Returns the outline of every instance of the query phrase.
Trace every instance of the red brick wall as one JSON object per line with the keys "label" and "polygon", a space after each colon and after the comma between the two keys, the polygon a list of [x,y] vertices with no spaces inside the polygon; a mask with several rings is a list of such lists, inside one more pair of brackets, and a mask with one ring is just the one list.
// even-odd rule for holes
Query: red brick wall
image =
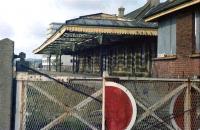
{"label": "red brick wall", "polygon": [[177,18],[176,23],[176,36],[177,34],[176,41],[176,58],[170,59],[164,58],[166,59],[161,59],[157,58],[153,63],[152,70],[153,74],[151,75],[154,77],[175,78],[177,77],[182,78],[197,76],[200,76],[200,57],[193,58],[189,57],[193,54],[194,46],[194,26],[193,13],[192,9],[188,9],[180,12],[177,12],[176,17]]}

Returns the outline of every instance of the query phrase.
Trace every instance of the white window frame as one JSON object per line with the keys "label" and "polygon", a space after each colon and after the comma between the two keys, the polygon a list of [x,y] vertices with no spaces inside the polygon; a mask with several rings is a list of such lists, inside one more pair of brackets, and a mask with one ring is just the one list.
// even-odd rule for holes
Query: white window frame
{"label": "white window frame", "polygon": [[200,10],[197,10],[195,13],[195,53],[200,53]]}

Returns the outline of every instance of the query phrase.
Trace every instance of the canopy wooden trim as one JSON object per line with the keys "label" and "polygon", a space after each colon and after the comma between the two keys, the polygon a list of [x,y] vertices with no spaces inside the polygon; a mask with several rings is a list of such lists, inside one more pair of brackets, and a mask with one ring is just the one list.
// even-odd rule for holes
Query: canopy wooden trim
{"label": "canopy wooden trim", "polygon": [[191,1],[177,6],[169,9],[156,14],[146,18],[145,21],[146,22],[150,22],[155,20],[163,16],[174,12],[185,8],[188,7],[189,7],[196,4],[200,3],[200,0],[191,0]]}
{"label": "canopy wooden trim", "polygon": [[134,28],[116,27],[111,27],[93,26],[89,26],[71,25],[64,25],[66,26],[62,26],[57,32],[44,42],[41,46],[34,50],[33,49],[33,53],[37,54],[38,53],[47,47],[51,44],[53,44],[58,38],[62,37],[62,35],[68,32],[80,33],[99,34],[108,34],[125,35],[133,35],[150,36],[157,36],[157,29],[151,28]]}

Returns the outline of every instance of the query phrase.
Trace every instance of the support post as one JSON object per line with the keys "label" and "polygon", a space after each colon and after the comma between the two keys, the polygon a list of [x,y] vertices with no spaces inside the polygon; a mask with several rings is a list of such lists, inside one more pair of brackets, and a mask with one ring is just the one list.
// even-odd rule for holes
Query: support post
{"label": "support post", "polygon": [[107,129],[105,127],[106,123],[104,122],[106,122],[105,117],[105,87],[106,77],[108,77],[108,74],[105,70],[103,73],[103,84],[102,88],[103,86],[102,91],[102,130],[103,130]]}
{"label": "support post", "polygon": [[12,90],[13,72],[13,60],[14,46],[14,42],[8,39],[2,39],[4,40],[0,40],[0,78],[0,130],[10,130],[13,122],[11,122],[13,116],[12,111],[12,94],[13,88]]}
{"label": "support post", "polygon": [[48,70],[51,71],[51,54],[49,54],[48,61],[49,61],[48,66]]}
{"label": "support post", "polygon": [[74,72],[75,68],[75,58],[73,53],[73,62],[72,60],[73,64],[73,70],[72,68],[74,74],[75,70]]}
{"label": "support post", "polygon": [[103,48],[104,47],[100,46],[100,75],[103,75],[103,70],[104,72],[103,65]]}
{"label": "support post", "polygon": [[59,57],[60,55],[59,60],[59,72],[63,71],[62,70],[62,56],[60,52],[60,54]]}
{"label": "support post", "polygon": [[191,130],[191,111],[190,113],[191,107],[191,83],[189,78],[188,80],[188,84],[185,95],[184,104],[184,112],[185,110],[184,117],[184,129],[187,130]]}
{"label": "support post", "polygon": [[58,72],[58,54],[56,54],[56,72]]}

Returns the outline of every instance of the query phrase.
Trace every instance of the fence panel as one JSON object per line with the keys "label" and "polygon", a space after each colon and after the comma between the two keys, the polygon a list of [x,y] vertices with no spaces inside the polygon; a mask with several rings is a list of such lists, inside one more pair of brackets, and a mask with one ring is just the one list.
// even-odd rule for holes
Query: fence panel
{"label": "fence panel", "polygon": [[[42,76],[28,76],[28,78],[22,79],[24,83],[21,83],[21,105],[20,130],[33,130],[37,129],[46,130],[63,130],[70,129],[68,130],[77,129],[83,130],[98,129],[102,129],[102,78],[86,78],[58,77],[58,82],[48,77]],[[200,80],[190,81],[186,79],[156,79],[148,78],[126,79],[114,79],[110,78],[110,80],[114,80],[127,88],[131,92],[137,103],[137,118],[132,130],[175,130],[179,129],[184,130],[196,130],[200,129]]]}
{"label": "fence panel", "polygon": [[70,130],[75,129],[82,129],[86,130],[95,129],[101,129],[102,115],[101,108],[102,110],[102,101],[101,96],[102,92],[101,88],[102,88],[101,82],[98,80],[94,80],[88,81],[84,83],[82,81],[80,82],[70,81],[72,82],[53,81],[47,78],[48,77],[32,78],[30,80],[30,76],[27,75],[23,77],[28,76],[28,79],[24,79],[23,86],[17,86],[25,89],[19,89],[21,97],[20,110],[22,113],[20,116],[19,129],[22,130],[61,130],[66,129]]}
{"label": "fence panel", "polygon": [[[117,82],[128,88],[131,92],[135,99],[137,104],[137,113],[138,111],[136,123],[132,129],[137,130],[173,130],[178,129],[187,130],[191,129],[192,130],[196,130],[200,129],[200,91],[199,92],[200,86],[200,82],[194,81],[188,82],[187,80],[183,80],[175,79],[177,80],[164,79],[166,80],[158,79],[141,79],[137,80],[120,80]],[[189,91],[190,95],[186,96],[187,89],[191,84],[191,87]],[[188,125],[188,124],[191,124],[190,129]],[[188,119],[190,118],[191,118],[191,123]],[[189,112],[189,116],[187,116],[188,114]]]}

